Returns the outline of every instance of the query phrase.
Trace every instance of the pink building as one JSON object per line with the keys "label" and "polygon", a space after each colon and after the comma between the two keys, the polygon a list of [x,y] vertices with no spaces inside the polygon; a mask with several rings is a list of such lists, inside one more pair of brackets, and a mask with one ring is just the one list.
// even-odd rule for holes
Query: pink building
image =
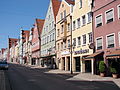
{"label": "pink building", "polygon": [[[120,71],[120,0],[94,0],[93,5],[93,31],[94,35],[95,49],[95,53],[90,57],[94,57],[95,60],[96,58],[95,62],[98,62],[104,60],[104,61],[108,68],[112,66],[111,65],[116,63],[117,69],[119,69]],[[96,68],[98,67],[97,65]]]}
{"label": "pink building", "polygon": [[32,30],[33,34],[32,39],[32,59],[31,64],[34,65],[39,65],[40,63],[40,49],[41,45],[40,47],[41,43],[41,34],[44,22],[44,20],[42,19],[36,19],[34,26],[33,30],[32,28],[33,32]]}

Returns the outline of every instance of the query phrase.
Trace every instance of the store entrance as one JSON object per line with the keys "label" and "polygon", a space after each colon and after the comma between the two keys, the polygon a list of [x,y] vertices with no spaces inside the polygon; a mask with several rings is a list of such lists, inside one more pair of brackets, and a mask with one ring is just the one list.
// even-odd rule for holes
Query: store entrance
{"label": "store entrance", "polygon": [[81,57],[75,57],[76,67],[76,71],[79,72],[81,71],[80,58]]}
{"label": "store entrance", "polygon": [[70,72],[70,57],[67,57],[68,61],[68,69]]}
{"label": "store entrance", "polygon": [[86,60],[85,63],[85,72],[90,73],[91,71],[91,60]]}

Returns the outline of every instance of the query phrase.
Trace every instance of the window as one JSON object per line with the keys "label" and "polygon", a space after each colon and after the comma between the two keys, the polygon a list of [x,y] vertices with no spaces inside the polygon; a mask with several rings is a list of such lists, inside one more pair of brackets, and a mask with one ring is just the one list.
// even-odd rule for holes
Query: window
{"label": "window", "polygon": [[47,36],[47,44],[49,41],[49,36]]}
{"label": "window", "polygon": [[73,41],[73,47],[77,46],[76,45],[76,38],[74,38]]}
{"label": "window", "polygon": [[97,50],[103,49],[102,48],[102,38],[98,38],[97,40],[96,38],[96,42]]}
{"label": "window", "polygon": [[70,23],[68,23],[68,31],[70,31]]}
{"label": "window", "polygon": [[52,29],[54,26],[54,20],[52,23]]}
{"label": "window", "polygon": [[102,26],[102,15],[100,15],[96,17],[96,27]]}
{"label": "window", "polygon": [[82,45],[81,44],[81,37],[78,37],[78,46]]}
{"label": "window", "polygon": [[50,42],[52,41],[51,38],[52,40],[52,35],[50,35]]}
{"label": "window", "polygon": [[54,41],[54,32],[52,37],[53,37],[52,41],[53,40]]}
{"label": "window", "polygon": [[74,31],[76,27],[75,22],[76,21],[73,21],[73,29]]}
{"label": "window", "polygon": [[59,38],[60,31],[61,30],[57,29],[57,35]]}
{"label": "window", "polygon": [[83,45],[87,44],[86,43],[86,34],[84,34],[83,37]]}
{"label": "window", "polygon": [[120,20],[120,6],[118,6],[118,17]]}
{"label": "window", "polygon": [[114,34],[107,36],[107,48],[113,48],[114,46]]}
{"label": "window", "polygon": [[106,23],[112,22],[113,20],[113,15],[114,17],[113,13],[114,15],[113,10],[112,8],[111,10],[107,11],[106,14]]}
{"label": "window", "polygon": [[61,51],[63,48],[63,42],[61,42]]}
{"label": "window", "polygon": [[49,30],[51,30],[51,22],[49,25]]}
{"label": "window", "polygon": [[59,14],[61,15],[61,19],[63,19],[63,13]]}
{"label": "window", "polygon": [[70,48],[70,38],[68,41],[68,48]]}
{"label": "window", "polygon": [[58,46],[58,52],[59,50],[59,42],[57,46]]}
{"label": "window", "polygon": [[84,26],[86,24],[86,20],[85,16],[86,15],[82,16],[82,25]]}
{"label": "window", "polygon": [[82,0],[80,0],[80,8],[82,8]]}
{"label": "window", "polygon": [[120,31],[118,34],[119,44],[120,47]]}
{"label": "window", "polygon": [[78,18],[77,21],[77,28],[80,28],[80,18]]}
{"label": "window", "polygon": [[62,34],[64,29],[63,24],[61,27],[61,34]]}
{"label": "window", "polygon": [[89,38],[89,43],[93,42],[92,41],[92,32],[90,32],[89,34],[88,32]]}
{"label": "window", "polygon": [[48,25],[46,28],[46,31],[48,31]]}
{"label": "window", "polygon": [[64,49],[66,49],[66,42],[64,42]]}
{"label": "window", "polygon": [[64,10],[64,19],[66,16],[66,10]]}
{"label": "window", "polygon": [[89,24],[92,20],[92,12],[88,12],[90,13],[87,13],[88,20],[87,20]]}

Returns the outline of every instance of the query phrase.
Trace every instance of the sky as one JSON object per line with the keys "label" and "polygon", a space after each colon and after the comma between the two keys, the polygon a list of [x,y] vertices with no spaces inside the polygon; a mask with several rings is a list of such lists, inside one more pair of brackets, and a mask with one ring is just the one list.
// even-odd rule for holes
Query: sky
{"label": "sky", "polygon": [[0,48],[7,48],[8,46],[8,37],[11,38],[19,38],[21,26],[24,30],[30,30],[30,29],[33,25],[35,21],[36,18],[43,19],[45,18],[47,11],[47,10],[49,3],[50,0],[0,0]]}

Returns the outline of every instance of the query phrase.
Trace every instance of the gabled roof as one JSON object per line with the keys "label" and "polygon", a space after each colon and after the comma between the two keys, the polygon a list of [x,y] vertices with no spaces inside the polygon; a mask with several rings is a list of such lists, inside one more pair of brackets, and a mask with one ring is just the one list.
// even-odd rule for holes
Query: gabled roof
{"label": "gabled roof", "polygon": [[73,0],[64,0],[69,4],[70,4],[74,5],[75,3],[75,1]]}
{"label": "gabled roof", "polygon": [[53,10],[55,20],[56,22],[56,17],[60,7],[61,1],[57,0],[51,0],[52,4]]}
{"label": "gabled roof", "polygon": [[17,43],[18,39],[14,38],[10,38],[8,39],[9,47],[10,49],[12,46],[12,44],[17,45]]}
{"label": "gabled roof", "polygon": [[45,20],[43,19],[36,19],[37,28],[38,28],[41,35],[42,31],[44,23]]}

